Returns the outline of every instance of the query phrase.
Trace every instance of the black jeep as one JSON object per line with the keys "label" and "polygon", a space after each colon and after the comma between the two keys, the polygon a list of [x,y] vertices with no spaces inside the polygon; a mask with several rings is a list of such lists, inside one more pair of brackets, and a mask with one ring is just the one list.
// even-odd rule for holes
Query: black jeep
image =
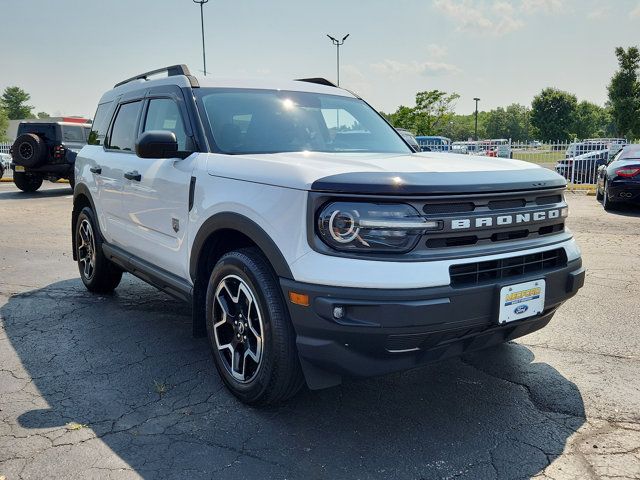
{"label": "black jeep", "polygon": [[13,177],[15,185],[24,192],[32,192],[37,190],[41,185],[44,179],[54,182],[60,179],[68,179],[72,189],[74,185],[74,165],[77,153],[86,143],[90,129],[90,125],[70,122],[48,122],[26,121],[19,124],[17,138],[11,148]]}

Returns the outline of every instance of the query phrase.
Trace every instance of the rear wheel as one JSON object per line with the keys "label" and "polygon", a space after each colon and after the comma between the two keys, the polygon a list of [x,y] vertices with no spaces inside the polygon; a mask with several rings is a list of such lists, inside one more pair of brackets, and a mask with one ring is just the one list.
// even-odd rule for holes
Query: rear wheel
{"label": "rear wheel", "polygon": [[17,188],[24,192],[33,192],[39,189],[43,182],[43,178],[40,176],[22,172],[15,172],[14,170],[13,179],[14,183]]}
{"label": "rear wheel", "polygon": [[273,404],[281,402],[296,394],[304,382],[295,344],[295,334],[276,278],[264,256],[254,247],[226,253],[215,266],[209,280],[207,291],[207,332],[217,370],[228,389],[243,402],[250,404]]}
{"label": "rear wheel", "polygon": [[94,215],[90,208],[86,207],[80,212],[75,226],[77,262],[81,278],[87,289],[95,293],[111,293],[120,283],[122,276],[122,271],[105,257],[102,248],[101,240],[99,236]]}
{"label": "rear wheel", "polygon": [[610,200],[608,188],[608,183],[605,182],[602,203],[603,201],[603,208],[608,211],[611,211],[615,209],[615,205],[613,201]]}

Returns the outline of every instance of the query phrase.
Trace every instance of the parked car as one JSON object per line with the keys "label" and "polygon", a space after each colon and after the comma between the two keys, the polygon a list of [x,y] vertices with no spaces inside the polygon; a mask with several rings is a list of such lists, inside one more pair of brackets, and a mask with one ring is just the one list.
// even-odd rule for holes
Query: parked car
{"label": "parked car", "polygon": [[489,140],[485,140],[478,142],[478,149],[477,154],[491,157],[510,158],[512,157],[512,152],[510,142],[508,139],[491,139]]}
{"label": "parked car", "polygon": [[66,122],[24,121],[19,124],[16,139],[11,148],[13,179],[16,187],[25,192],[32,192],[38,190],[45,179],[54,182],[60,179],[68,179],[73,189],[74,181],[74,172],[73,168],[77,153],[87,142],[90,125]]}
{"label": "parked car", "polygon": [[609,150],[611,156],[615,155],[627,142],[625,139],[617,138],[597,138],[593,139],[587,139],[581,142],[574,142],[570,144],[565,153],[565,158],[573,158],[587,153],[605,150]]}
{"label": "parked car", "polygon": [[469,152],[469,146],[461,142],[453,142],[451,146],[451,152],[453,153],[464,154],[468,154]]}
{"label": "parked car", "polygon": [[0,154],[0,180],[4,175],[4,174],[10,167],[11,160],[11,156],[7,154],[1,153]]}
{"label": "parked car", "polygon": [[417,136],[416,139],[421,147],[422,151],[436,151],[447,152],[451,150],[451,141],[449,138],[440,136]]}
{"label": "parked car", "polygon": [[621,203],[629,203],[640,204],[640,145],[636,144],[626,145],[615,157],[613,157],[607,164],[600,167],[598,171],[597,192],[597,199],[601,201],[605,210],[611,210]]}
{"label": "parked car", "polygon": [[609,150],[603,150],[586,153],[572,158],[566,158],[557,162],[555,169],[558,173],[568,180],[574,183],[585,184],[595,184],[597,179],[598,171],[599,167],[607,163],[609,156]]}
{"label": "parked car", "polygon": [[[126,270],[176,297],[192,303],[194,335],[207,335],[217,370],[230,392],[251,405],[281,402],[295,394],[305,382],[312,390],[337,385],[345,379],[385,374],[502,343],[545,327],[560,306],[583,285],[585,273],[577,244],[565,226],[568,209],[563,194],[567,183],[556,172],[519,161],[473,161],[456,155],[414,154],[393,128],[363,100],[321,78],[291,81],[227,80],[193,76],[184,64],[137,75],[117,84],[100,98],[88,145],[81,150],[74,165],[76,182],[72,209],[73,256],[86,289],[101,294],[115,290]],[[339,110],[353,120],[331,131],[327,125]]]}
{"label": "parked car", "polygon": [[407,143],[408,143],[415,152],[420,152],[421,148],[412,132],[408,130],[400,128],[396,128],[396,129]]}

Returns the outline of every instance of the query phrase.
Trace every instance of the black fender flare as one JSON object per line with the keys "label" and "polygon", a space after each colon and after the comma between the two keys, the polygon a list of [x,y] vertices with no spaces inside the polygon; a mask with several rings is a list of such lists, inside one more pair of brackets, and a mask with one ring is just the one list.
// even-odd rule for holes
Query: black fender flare
{"label": "black fender flare", "polygon": [[256,223],[252,220],[240,214],[229,212],[223,212],[214,215],[206,220],[200,228],[192,245],[189,270],[191,278],[195,285],[198,268],[203,248],[208,238],[213,234],[221,230],[235,230],[245,235],[253,241],[262,251],[267,257],[278,276],[289,279],[293,279],[293,275],[285,258],[276,244],[270,236]]}
{"label": "black fender flare", "polygon": [[[92,210],[96,216],[96,222],[98,214],[96,210],[95,204],[89,189],[84,183],[75,184],[73,196],[73,207],[71,221],[72,254],[73,259],[77,260],[76,246],[75,225],[79,212],[76,208],[76,201],[79,196],[83,196],[87,198],[90,204]],[[99,232],[100,238],[102,238],[101,233]],[[99,223],[96,227],[99,229]]]}

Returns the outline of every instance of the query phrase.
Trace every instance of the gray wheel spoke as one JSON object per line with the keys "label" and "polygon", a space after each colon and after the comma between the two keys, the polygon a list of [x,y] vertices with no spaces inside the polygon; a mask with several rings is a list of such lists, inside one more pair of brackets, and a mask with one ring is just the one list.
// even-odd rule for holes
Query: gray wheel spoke
{"label": "gray wheel spoke", "polygon": [[241,382],[247,382],[254,378],[260,367],[262,358],[263,346],[262,336],[263,326],[260,310],[256,302],[256,298],[249,285],[240,277],[233,275],[228,275],[219,282],[215,293],[213,315],[213,330],[216,346],[226,369],[233,378]]}
{"label": "gray wheel spoke", "polygon": [[77,241],[78,247],[78,260],[82,268],[82,273],[86,280],[91,280],[94,274],[96,257],[95,248],[95,239],[91,225],[87,219],[83,219],[78,229]]}

